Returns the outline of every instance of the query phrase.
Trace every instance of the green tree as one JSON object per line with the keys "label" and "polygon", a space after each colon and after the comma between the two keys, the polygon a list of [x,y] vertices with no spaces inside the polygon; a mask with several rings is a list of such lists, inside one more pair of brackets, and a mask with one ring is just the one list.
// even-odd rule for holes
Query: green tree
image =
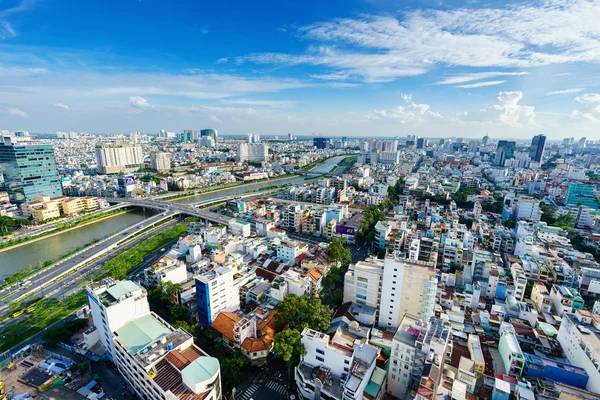
{"label": "green tree", "polygon": [[189,333],[194,336],[196,336],[196,325],[187,322],[182,320],[177,320],[172,323],[172,326],[176,329],[182,328],[183,329]]}
{"label": "green tree", "polygon": [[186,321],[186,323],[189,319],[189,313],[186,307],[182,305],[178,304],[176,304],[171,307],[170,315],[171,313],[171,319],[173,322],[178,321]]}
{"label": "green tree", "polygon": [[345,247],[344,246],[345,241],[338,238],[334,238],[331,242],[328,247],[328,253],[331,263],[335,265],[339,263],[342,265],[346,265],[351,262],[352,256],[350,250]]}
{"label": "green tree", "polygon": [[329,270],[328,274],[323,278],[322,283],[323,288],[327,290],[332,289],[337,281],[339,281],[339,280],[341,276],[341,269],[336,266],[332,266]]}
{"label": "green tree", "polygon": [[242,376],[240,368],[235,362],[236,361],[227,358],[221,362],[221,380],[223,388],[225,393],[229,394],[236,387],[242,382]]}
{"label": "green tree", "polygon": [[11,233],[16,229],[17,225],[17,224],[15,220],[7,216],[0,216],[0,234],[6,235]]}
{"label": "green tree", "polygon": [[295,329],[288,329],[283,331],[282,331],[276,335],[274,340],[273,351],[275,355],[285,361],[288,367],[288,380],[290,376],[291,365],[297,365],[301,357],[307,354],[306,350],[301,341],[301,333]]}
{"label": "green tree", "polygon": [[540,205],[540,210],[542,211],[541,222],[545,222],[549,225],[553,225],[556,221],[556,215],[555,217],[556,210],[555,208],[547,205],[543,202],[541,202]]}
{"label": "green tree", "polygon": [[306,296],[288,295],[284,299],[276,308],[278,312],[276,319],[278,324],[285,326],[289,326],[300,330],[306,327],[315,330],[323,332],[329,328],[331,318],[333,314],[333,310],[323,303],[318,299],[312,299]]}
{"label": "green tree", "polygon": [[510,219],[505,221],[504,220],[503,225],[506,227],[510,229],[512,229],[516,227],[516,222],[513,220]]}
{"label": "green tree", "polygon": [[570,215],[564,214],[557,218],[555,222],[551,225],[567,230],[572,230],[574,225],[576,221],[575,218]]}

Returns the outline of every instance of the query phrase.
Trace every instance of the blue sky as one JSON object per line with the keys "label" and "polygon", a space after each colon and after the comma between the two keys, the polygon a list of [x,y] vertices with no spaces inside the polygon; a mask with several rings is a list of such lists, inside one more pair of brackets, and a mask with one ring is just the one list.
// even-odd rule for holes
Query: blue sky
{"label": "blue sky", "polygon": [[0,0],[0,129],[26,129],[36,133],[69,130],[98,133],[175,131],[212,126],[224,134],[262,133],[308,135],[312,133],[353,136],[403,136],[407,135],[481,137],[488,131],[491,136],[523,138],[542,132],[555,139],[568,136],[600,138],[600,0],[551,0],[543,2],[423,1],[360,0],[330,1],[221,1],[217,2],[121,1]]}

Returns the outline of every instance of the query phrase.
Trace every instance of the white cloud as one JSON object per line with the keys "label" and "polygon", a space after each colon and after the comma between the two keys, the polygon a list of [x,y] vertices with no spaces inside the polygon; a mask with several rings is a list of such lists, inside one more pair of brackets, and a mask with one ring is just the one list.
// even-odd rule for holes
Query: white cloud
{"label": "white cloud", "polygon": [[499,92],[496,97],[496,104],[484,108],[480,110],[479,115],[483,116],[484,120],[501,123],[512,127],[519,128],[530,126],[536,126],[535,116],[535,111],[533,106],[523,105],[519,104],[523,97],[522,91],[511,91],[509,92]]}
{"label": "white cloud", "polygon": [[24,111],[18,108],[14,107],[10,107],[2,110],[3,112],[12,116],[24,118],[28,118],[28,114]]}
{"label": "white cloud", "polygon": [[558,91],[554,91],[546,93],[546,95],[554,95],[567,94],[580,92],[586,89],[582,88],[571,88],[570,89],[560,90]]}
{"label": "white cloud", "polygon": [[488,86],[492,86],[502,84],[506,82],[505,80],[499,80],[497,81],[487,81],[469,84],[455,86],[455,87],[460,88],[468,88],[466,89],[484,87]]}
{"label": "white cloud", "polygon": [[348,72],[343,71],[339,71],[334,73],[328,74],[314,74],[310,75],[311,78],[325,80],[329,80],[333,81],[344,80],[350,79],[352,76],[352,74]]}
{"label": "white cloud", "polygon": [[575,100],[581,103],[586,104],[591,104],[600,103],[600,94],[598,93],[587,93],[576,97]]}
{"label": "white cloud", "polygon": [[480,73],[476,73],[459,75],[450,77],[435,83],[445,85],[452,84],[456,84],[486,79],[504,76],[519,76],[528,75],[528,72],[482,72]]}
{"label": "white cloud", "polygon": [[367,115],[367,118],[372,120],[398,122],[402,124],[419,124],[428,121],[445,119],[439,113],[433,112],[428,104],[417,104],[412,99],[412,95],[404,94],[400,94],[405,104],[391,109],[374,110],[373,112]]}
{"label": "white cloud", "polygon": [[285,107],[290,107],[296,104],[294,101],[284,100],[257,100],[242,98],[237,99],[227,99],[221,100],[221,102],[229,104],[251,105],[258,106],[267,106],[276,108]]}
{"label": "white cloud", "polygon": [[217,59],[216,64],[220,64],[227,63],[229,59],[227,58],[229,57],[224,57]]}
{"label": "white cloud", "polygon": [[67,111],[70,111],[70,107],[64,104],[60,103],[56,103],[53,105],[59,108],[61,108]]}
{"label": "white cloud", "polygon": [[23,76],[36,75],[43,74],[49,71],[45,68],[30,68],[10,66],[4,66],[0,65],[0,75],[5,76],[9,76],[16,77]]}
{"label": "white cloud", "polygon": [[5,39],[13,38],[17,35],[16,33],[10,24],[6,21],[0,21],[0,39],[4,40]]}
{"label": "white cloud", "polygon": [[131,96],[129,97],[130,105],[133,107],[141,111],[147,110],[153,108],[144,97],[138,96]]}
{"label": "white cloud", "polygon": [[327,66],[336,71],[345,71],[362,76],[366,81],[375,82],[389,81],[399,77],[424,73],[436,65],[445,65],[481,68],[488,67],[518,68],[577,62],[600,63],[600,2],[596,0],[539,0],[518,5],[509,5],[503,8],[458,8],[447,10],[418,10],[405,13],[397,17],[364,15],[354,18],[345,18],[311,24],[300,28],[298,33],[304,38],[323,43],[318,51],[300,55],[276,53],[263,53],[237,58],[238,62],[250,61],[258,63],[309,64]]}

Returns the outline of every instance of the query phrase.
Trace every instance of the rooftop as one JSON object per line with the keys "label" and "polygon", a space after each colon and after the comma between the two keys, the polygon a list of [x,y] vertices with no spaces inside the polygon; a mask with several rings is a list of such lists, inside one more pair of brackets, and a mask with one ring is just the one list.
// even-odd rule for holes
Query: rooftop
{"label": "rooftop", "polygon": [[146,315],[132,320],[116,331],[117,339],[127,350],[131,355],[135,355],[143,349],[149,344],[162,337],[168,335],[171,331],[168,327],[151,314]]}

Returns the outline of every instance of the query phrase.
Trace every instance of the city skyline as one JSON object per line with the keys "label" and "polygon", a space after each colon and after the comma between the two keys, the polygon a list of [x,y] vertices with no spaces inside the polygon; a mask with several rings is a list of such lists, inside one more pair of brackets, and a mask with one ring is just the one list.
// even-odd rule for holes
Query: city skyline
{"label": "city skyline", "polygon": [[165,6],[153,1],[113,5],[120,12],[109,15],[102,11],[111,5],[77,4],[62,8],[52,1],[23,0],[3,3],[0,12],[0,93],[0,118],[4,129],[47,133],[66,130],[105,133],[183,129],[187,126],[214,126],[224,135],[254,132],[268,136],[292,131],[296,135],[364,136],[481,137],[487,133],[496,138],[531,137],[543,132],[551,141],[569,136],[595,138],[600,126],[600,80],[593,74],[598,65],[600,2],[580,0],[481,5],[455,1],[440,5],[433,2],[412,2],[400,9],[385,1],[328,2],[297,5],[272,3],[247,5],[243,3]]}

